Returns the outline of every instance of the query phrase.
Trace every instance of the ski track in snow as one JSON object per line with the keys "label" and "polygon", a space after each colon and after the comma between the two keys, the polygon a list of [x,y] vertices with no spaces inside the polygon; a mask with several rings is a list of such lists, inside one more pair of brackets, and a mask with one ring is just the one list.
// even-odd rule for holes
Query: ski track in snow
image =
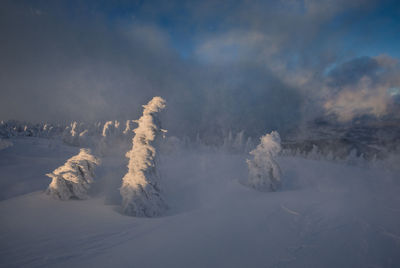
{"label": "ski track in snow", "polygon": [[14,196],[0,202],[0,267],[400,267],[400,217],[399,178],[397,174],[386,171],[345,166],[326,162],[285,157],[279,159],[283,173],[283,191],[271,193],[258,192],[241,184],[247,175],[246,156],[216,152],[182,151],[160,157],[160,169],[164,194],[170,207],[166,216],[155,218],[137,218],[122,215],[119,211],[118,187],[126,170],[126,160],[123,155],[104,157],[102,166],[97,169],[92,199],[81,201],[60,201],[51,199],[40,192],[38,187],[50,183],[44,174],[75,154],[78,149],[55,143],[50,148],[46,140],[30,138],[13,140],[14,146],[0,151],[0,167],[2,195],[15,183],[27,185],[14,192]]}

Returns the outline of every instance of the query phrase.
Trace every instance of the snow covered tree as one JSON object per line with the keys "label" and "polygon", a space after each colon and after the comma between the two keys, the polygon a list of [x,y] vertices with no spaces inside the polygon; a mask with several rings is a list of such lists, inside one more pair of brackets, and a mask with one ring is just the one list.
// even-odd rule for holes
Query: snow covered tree
{"label": "snow covered tree", "polygon": [[120,191],[122,198],[122,208],[124,213],[133,216],[142,216],[151,217],[160,215],[167,207],[162,197],[159,182],[159,176],[156,165],[156,151],[154,144],[162,131],[158,117],[158,113],[165,107],[165,100],[160,97],[154,97],[148,104],[144,105],[144,109],[142,117],[136,121],[138,126],[134,131],[135,135],[132,141],[132,149],[125,154],[129,161],[127,174],[122,178],[123,182]]}
{"label": "snow covered tree", "polygon": [[229,131],[228,135],[224,137],[223,141],[223,145],[222,146],[224,150],[229,151],[231,150],[233,142],[233,136],[231,131]]}
{"label": "snow covered tree", "polygon": [[104,124],[102,132],[102,136],[106,138],[107,136],[108,138],[112,136],[115,130],[115,126],[113,121],[108,121]]}
{"label": "snow covered tree", "polygon": [[280,187],[281,181],[280,182],[281,173],[280,168],[278,164],[275,159],[276,155],[281,151],[281,140],[278,132],[274,131],[269,134],[262,136],[260,140],[260,144],[254,150],[249,153],[255,157],[251,160],[247,160],[248,169],[249,169],[248,185],[255,189],[262,191],[276,191]]}
{"label": "snow covered tree", "polygon": [[89,131],[90,130],[87,129],[83,130],[83,131],[79,133],[79,145],[82,146],[88,146],[90,143],[89,135]]}
{"label": "snow covered tree", "polygon": [[133,130],[136,124],[134,120],[126,120],[125,127],[125,128],[122,132],[122,140],[125,142],[130,142],[132,139],[134,134]]}
{"label": "snow covered tree", "polygon": [[94,171],[95,166],[100,164],[100,160],[92,155],[90,149],[80,149],[79,154],[67,160],[67,161],[64,165],[57,168],[51,173],[45,175],[53,179],[46,191],[46,193],[54,198],[62,200],[75,199],[87,199],[90,186],[93,183]]}
{"label": "snow covered tree", "polygon": [[331,161],[335,160],[334,159],[334,156],[332,152],[333,151],[329,151],[326,157],[326,160]]}
{"label": "snow covered tree", "polygon": [[353,148],[349,153],[347,157],[345,158],[345,162],[349,165],[361,166],[365,164],[365,162],[364,155],[362,154],[358,155],[358,150],[355,148]]}
{"label": "snow covered tree", "polygon": [[62,139],[64,143],[75,146],[79,146],[79,126],[77,122],[75,121],[71,123],[71,125],[66,127],[63,134]]}
{"label": "snow covered tree", "polygon": [[248,137],[248,138],[245,145],[244,151],[245,153],[249,153],[252,149],[253,148],[254,148],[253,142],[251,138],[252,137]]}
{"label": "snow covered tree", "polygon": [[119,121],[115,120],[114,123],[114,128],[116,133],[118,134],[122,132],[121,128],[120,130],[121,124]]}
{"label": "snow covered tree", "polygon": [[244,138],[244,131],[239,131],[241,132],[238,132],[232,145],[233,151],[237,153],[239,153],[243,152]]}
{"label": "snow covered tree", "polygon": [[319,153],[319,149],[317,145],[313,144],[312,147],[311,151],[307,154],[307,158],[314,160],[320,160],[321,158],[321,154]]}
{"label": "snow covered tree", "polygon": [[133,132],[134,125],[134,121],[132,120],[127,120],[125,126],[125,128],[123,132],[124,135],[128,135],[132,132]]}
{"label": "snow covered tree", "polygon": [[114,142],[115,138],[115,131],[116,133],[115,126],[115,122],[113,121],[107,121],[104,125],[102,130],[102,134],[101,139],[98,145],[98,149],[101,155],[106,155],[109,153],[111,146]]}

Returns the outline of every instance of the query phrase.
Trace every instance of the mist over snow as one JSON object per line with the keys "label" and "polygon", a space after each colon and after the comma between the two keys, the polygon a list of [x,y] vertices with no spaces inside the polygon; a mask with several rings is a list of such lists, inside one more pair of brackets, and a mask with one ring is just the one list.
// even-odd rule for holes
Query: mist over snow
{"label": "mist over snow", "polygon": [[364,267],[400,267],[400,16],[400,2],[395,0],[277,0],[109,1],[103,0],[19,1],[5,0],[0,4],[0,267]]}
{"label": "mist over snow", "polygon": [[132,265],[151,267],[270,267],[278,266],[289,267],[367,267],[372,264],[384,267],[396,267],[399,262],[399,205],[398,192],[400,188],[397,171],[379,166],[361,167],[326,161],[297,157],[277,156],[276,160],[282,169],[281,186],[278,192],[261,192],[244,185],[241,181],[247,179],[248,173],[246,161],[251,155],[234,153],[198,146],[161,153],[158,167],[163,179],[163,196],[169,208],[162,217],[152,218],[126,216],[120,213],[121,201],[118,190],[121,184],[121,179],[126,172],[126,161],[122,155],[102,158],[102,163],[97,169],[89,199],[61,201],[48,197],[43,191],[50,181],[44,174],[60,165],[77,151],[70,151],[71,146],[41,138],[13,138],[14,146],[0,151],[0,171],[2,175],[2,197],[18,185],[19,194],[26,193],[0,202],[2,236],[0,243],[0,267],[124,267]]}

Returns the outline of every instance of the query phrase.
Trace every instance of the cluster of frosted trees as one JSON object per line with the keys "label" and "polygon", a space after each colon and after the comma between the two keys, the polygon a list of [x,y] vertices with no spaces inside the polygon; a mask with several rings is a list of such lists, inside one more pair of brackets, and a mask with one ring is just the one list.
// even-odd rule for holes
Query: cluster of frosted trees
{"label": "cluster of frosted trees", "polygon": [[[124,132],[133,131],[134,135],[132,142],[132,149],[125,154],[129,160],[127,174],[123,177],[120,191],[122,198],[122,208],[124,213],[133,216],[145,216],[149,217],[161,215],[167,207],[162,195],[157,167],[157,153],[154,146],[160,134],[165,131],[161,129],[160,122],[157,115],[165,106],[165,101],[160,97],[154,97],[144,108],[142,117],[137,120],[137,128],[133,129],[132,124],[127,123]],[[90,150],[86,149],[81,149],[79,154],[67,160],[65,164],[47,175],[52,179],[46,193],[54,198],[62,200],[75,199],[84,199],[88,198],[89,189],[93,181],[94,171],[95,166],[99,164],[99,160],[91,154]],[[108,137],[110,132],[114,132],[117,127],[114,123],[110,122],[105,124],[103,131],[103,137]],[[77,124],[71,124],[71,132],[76,132]]]}
{"label": "cluster of frosted trees", "polygon": [[114,121],[108,121],[104,123],[99,122],[92,124],[79,123],[75,121],[65,128],[62,135],[62,139],[64,143],[75,146],[92,146],[97,143],[100,153],[104,154],[106,151],[118,141],[127,141],[132,138],[133,120],[127,120],[124,124],[116,120]]}
{"label": "cluster of frosted trees", "polygon": [[234,136],[230,130],[228,134],[223,140],[222,148],[226,151],[234,153],[238,153],[249,152],[254,146],[251,137],[247,137],[247,139],[245,138],[244,131],[241,131],[237,133],[235,137]]}
{"label": "cluster of frosted trees", "polygon": [[0,121],[0,138],[23,137],[33,137],[50,138],[59,137],[67,144],[75,146],[84,146],[101,139],[124,138],[128,140],[132,138],[132,132],[133,122],[131,119],[124,122],[114,121],[108,121],[104,123],[100,122],[92,123],[86,123],[74,121],[67,125],[62,124],[40,123],[35,124],[22,122],[14,120],[9,120],[7,121]]}
{"label": "cluster of frosted trees", "polygon": [[[60,139],[66,144],[78,147],[89,147],[94,148],[94,152],[103,156],[124,151],[131,141],[134,134],[133,131],[135,124],[134,120],[118,121],[116,120],[103,122],[87,123],[73,121],[69,125],[45,123],[39,123],[35,124],[13,120],[0,121],[0,138],[3,140],[1,148],[5,148],[5,145],[13,144],[8,139],[14,137],[35,137],[55,139]],[[301,157],[316,160],[323,160],[332,161],[344,164],[364,166],[372,165],[380,159],[387,157],[387,152],[376,147],[360,148],[356,148],[351,145],[336,144],[325,144],[318,147],[314,144],[305,143],[300,141],[296,144],[290,144],[285,146],[280,155]],[[200,150],[223,150],[230,153],[247,153],[254,149],[256,145],[251,138],[245,135],[244,131],[240,131],[236,132],[228,131],[210,141],[208,136],[202,137],[199,133],[195,138],[191,139],[185,136],[180,139],[176,137],[168,137],[161,142],[160,149],[166,152],[172,152],[180,148],[184,148]],[[395,152],[397,148],[392,148]]]}
{"label": "cluster of frosted trees", "polygon": [[[95,148],[95,152],[103,156],[113,152],[114,149],[121,149],[126,148],[131,141],[133,136],[133,131],[135,124],[134,120],[119,121],[115,120],[103,122],[86,123],[74,121],[66,125],[60,124],[43,123],[33,124],[21,122],[13,120],[7,121],[0,121],[0,138],[7,139],[13,137],[22,137],[20,136],[59,139],[66,144],[78,147],[88,147]],[[229,131],[218,138],[216,143],[210,143],[205,136],[201,138],[199,133],[193,140],[186,136],[180,139],[176,137],[168,137],[161,142],[160,149],[170,151],[172,151],[177,148],[189,148],[201,150],[214,149],[221,149],[230,153],[247,153],[252,150],[255,146],[251,138],[245,135],[244,131],[240,131],[236,133]]]}
{"label": "cluster of frosted trees", "polygon": [[63,131],[64,127],[60,124],[40,123],[36,124],[26,123],[13,120],[7,121],[0,121],[0,138],[21,137],[21,136],[32,137],[39,137],[48,138],[61,135]]}
{"label": "cluster of frosted trees", "polygon": [[[158,115],[165,107],[165,101],[160,97],[154,97],[150,102],[143,106],[143,114],[136,122],[137,126],[134,130],[132,124],[127,122],[124,132],[133,132],[132,149],[125,154],[129,160],[127,173],[122,179],[122,184],[120,191],[122,198],[122,212],[128,215],[142,217],[152,217],[162,215],[168,207],[163,197],[159,172],[157,168],[157,161],[158,157],[156,147],[159,137],[166,131],[162,129]],[[92,155],[90,149],[81,149],[78,155],[68,159],[66,163],[47,175],[52,179],[46,193],[54,198],[62,200],[77,199],[85,199],[89,198],[90,188],[93,181],[95,167],[100,164],[99,159]],[[249,153],[255,157],[247,162],[249,170],[248,185],[260,191],[276,191],[280,185],[280,169],[274,158],[280,152],[280,138],[278,132],[273,132],[262,137],[259,146]],[[118,123],[110,121],[103,126],[103,137],[111,137],[119,127]],[[78,126],[75,122],[70,129],[73,137],[78,135]],[[236,144],[244,144],[239,140]]]}
{"label": "cluster of frosted trees", "polygon": [[349,150],[342,150],[342,152],[336,153],[331,152],[333,151],[328,151],[320,149],[317,145],[313,144],[310,151],[305,150],[301,150],[298,148],[294,150],[288,149],[284,149],[281,154],[285,156],[291,156],[304,158],[312,160],[323,160],[335,162],[343,164],[353,165],[358,166],[367,166],[376,164],[378,160],[376,154],[371,156],[366,156],[362,153],[360,153],[357,149],[353,148]]}

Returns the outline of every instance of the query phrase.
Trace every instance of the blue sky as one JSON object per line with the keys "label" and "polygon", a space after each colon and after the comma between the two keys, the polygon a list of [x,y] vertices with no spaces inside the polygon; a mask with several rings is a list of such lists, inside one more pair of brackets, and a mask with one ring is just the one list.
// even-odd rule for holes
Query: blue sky
{"label": "blue sky", "polygon": [[[190,8],[190,5],[182,5],[176,1],[168,7],[163,8],[159,8],[162,2],[158,1],[154,1],[154,9],[144,6],[144,2],[150,3],[147,1],[133,1],[133,3],[128,1],[117,1],[116,5],[105,2],[95,5],[98,10],[106,15],[111,24],[120,23],[130,23],[135,20],[138,23],[155,24],[168,34],[171,39],[172,46],[177,49],[178,53],[187,57],[193,54],[196,41],[203,35],[227,31],[230,28],[241,27],[240,23],[233,22],[230,24],[225,22],[224,18],[226,10],[235,10],[235,5],[241,1],[229,1],[221,6],[221,13],[214,12],[200,20],[195,19],[191,16],[193,12]],[[334,15],[326,24],[327,35],[339,31],[343,32],[342,40],[346,50],[353,51],[356,56],[376,56],[380,54],[387,54],[397,58],[400,57],[400,39],[399,35],[400,25],[400,2],[396,1],[377,1],[369,8],[360,11],[357,9],[345,10]],[[300,6],[298,12],[304,12],[304,1],[298,1]],[[275,6],[274,1],[269,1],[272,9]],[[364,5],[361,0],[359,6]]]}

